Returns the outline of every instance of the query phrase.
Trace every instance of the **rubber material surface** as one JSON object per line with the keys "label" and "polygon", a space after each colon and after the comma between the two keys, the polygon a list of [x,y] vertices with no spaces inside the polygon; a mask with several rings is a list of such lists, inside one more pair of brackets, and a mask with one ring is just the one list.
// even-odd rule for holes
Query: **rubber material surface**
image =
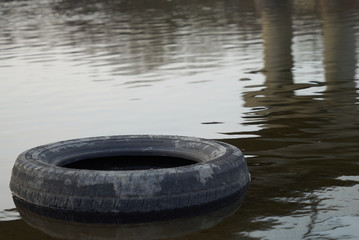
{"label": "rubber material surface", "polygon": [[[129,135],[125,136],[98,137],[69,140],[37,147],[24,152],[17,159],[13,168],[10,186],[13,195],[18,201],[46,212],[51,210],[95,214],[117,214],[127,216],[131,215],[144,216],[148,214],[162,216],[164,212],[189,212],[195,209],[212,208],[223,200],[225,202],[244,191],[250,180],[250,177],[243,154],[237,147],[221,142],[191,137],[144,135]],[[64,166],[88,159],[102,159],[117,156],[121,159],[125,156],[139,156],[152,158],[158,156],[190,160],[191,164],[187,163],[183,166],[140,170],[93,170],[68,168]]]}

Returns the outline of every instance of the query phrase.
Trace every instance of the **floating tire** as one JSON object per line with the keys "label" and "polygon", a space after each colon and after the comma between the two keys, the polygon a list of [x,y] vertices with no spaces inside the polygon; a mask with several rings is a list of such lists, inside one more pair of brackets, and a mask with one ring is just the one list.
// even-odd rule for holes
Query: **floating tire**
{"label": "floating tire", "polygon": [[243,196],[250,180],[250,176],[244,156],[238,148],[222,142],[191,137],[146,135],[97,137],[77,139],[59,142],[41,146],[23,152],[17,159],[13,168],[10,187],[16,205],[41,215],[70,221],[91,222],[107,222],[124,223],[153,221],[193,215],[219,208]]}

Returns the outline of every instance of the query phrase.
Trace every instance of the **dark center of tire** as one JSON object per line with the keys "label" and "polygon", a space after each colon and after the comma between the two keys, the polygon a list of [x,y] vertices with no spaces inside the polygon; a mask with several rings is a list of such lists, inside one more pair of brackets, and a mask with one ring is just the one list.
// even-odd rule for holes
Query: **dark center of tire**
{"label": "dark center of tire", "polygon": [[110,171],[119,170],[144,170],[155,169],[168,168],[179,167],[193,164],[197,163],[196,161],[182,158],[165,156],[115,156],[111,157],[106,157],[86,159],[81,160],[73,162],[67,164],[62,166],[62,167],[74,169],[100,170],[106,170]]}

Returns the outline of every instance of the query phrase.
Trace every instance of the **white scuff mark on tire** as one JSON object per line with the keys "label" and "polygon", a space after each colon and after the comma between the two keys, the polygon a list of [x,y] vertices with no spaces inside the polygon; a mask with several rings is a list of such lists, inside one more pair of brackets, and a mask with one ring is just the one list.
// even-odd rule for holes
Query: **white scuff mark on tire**
{"label": "white scuff mark on tire", "polygon": [[71,185],[72,183],[72,181],[71,180],[67,178],[64,182],[65,185]]}
{"label": "white scuff mark on tire", "polygon": [[204,184],[209,180],[207,179],[213,178],[213,173],[214,175],[213,168],[207,165],[203,165],[205,166],[201,166],[198,172],[198,181],[202,183],[203,184]]}
{"label": "white scuff mark on tire", "polygon": [[141,176],[138,174],[131,174],[129,175],[116,176],[113,183],[114,191],[117,197],[124,196],[154,196],[162,191],[161,183],[163,179],[163,176],[158,178],[149,177],[145,177],[145,175]]}

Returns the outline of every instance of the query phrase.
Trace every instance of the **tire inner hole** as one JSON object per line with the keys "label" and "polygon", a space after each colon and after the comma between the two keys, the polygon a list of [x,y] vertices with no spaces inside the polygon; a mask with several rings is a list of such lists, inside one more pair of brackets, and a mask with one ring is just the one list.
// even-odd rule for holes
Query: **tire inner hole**
{"label": "tire inner hole", "polygon": [[62,167],[74,169],[99,170],[105,170],[112,171],[116,170],[120,171],[129,170],[145,170],[167,168],[171,168],[185,166],[194,164],[199,162],[193,160],[176,157],[168,156],[112,156],[110,157],[106,157],[92,158],[75,161],[64,165]]}

